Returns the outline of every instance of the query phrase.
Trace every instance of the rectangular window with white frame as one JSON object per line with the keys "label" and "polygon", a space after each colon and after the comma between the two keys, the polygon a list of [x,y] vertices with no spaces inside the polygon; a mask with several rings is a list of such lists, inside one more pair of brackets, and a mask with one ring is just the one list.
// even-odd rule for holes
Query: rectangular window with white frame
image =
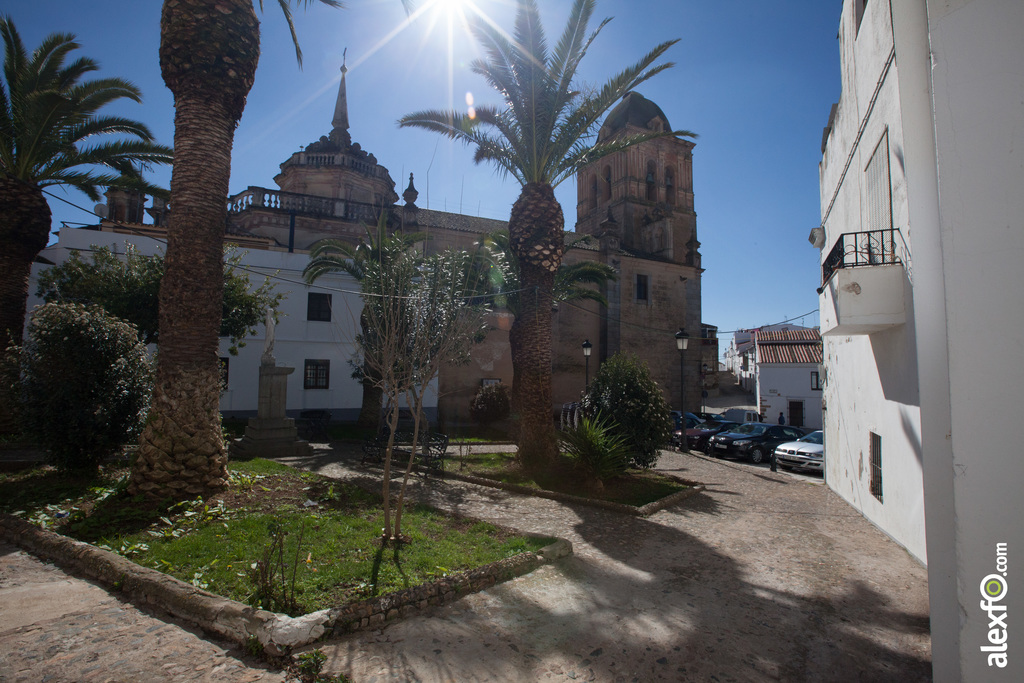
{"label": "rectangular window with white frame", "polygon": [[303,388],[307,390],[316,389],[329,389],[330,361],[325,359],[306,359],[304,362],[304,377]]}
{"label": "rectangular window with white frame", "polygon": [[817,371],[813,371],[810,373],[811,377],[811,390],[822,390],[823,388],[822,384],[820,380],[820,373]]}
{"label": "rectangular window with white frame", "polygon": [[329,293],[309,292],[307,300],[307,321],[316,321],[329,322],[332,320],[331,313],[332,297]]}

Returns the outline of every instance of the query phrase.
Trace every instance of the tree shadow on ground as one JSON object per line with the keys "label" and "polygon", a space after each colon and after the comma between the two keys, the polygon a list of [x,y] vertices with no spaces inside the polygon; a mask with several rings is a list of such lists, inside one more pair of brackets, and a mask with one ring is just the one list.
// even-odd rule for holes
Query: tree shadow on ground
{"label": "tree shadow on ground", "polygon": [[[883,548],[855,546],[859,542],[832,538],[824,524],[868,524],[859,518],[797,516],[785,526],[763,526],[761,510],[725,509],[715,500],[704,509],[679,506],[649,519],[630,517],[583,505],[564,505],[560,516],[539,505],[533,519],[518,518],[518,528],[570,537],[577,546],[577,554],[525,577],[387,628],[370,646],[359,634],[332,643],[329,666],[356,678],[381,674],[403,680],[537,680],[551,673],[597,680],[837,680],[930,680],[928,616],[918,603],[903,601],[899,573],[859,576],[856,552],[891,554],[893,564],[908,563],[905,553],[885,539]],[[472,501],[509,494],[469,491],[449,494],[448,503],[469,513]]]}

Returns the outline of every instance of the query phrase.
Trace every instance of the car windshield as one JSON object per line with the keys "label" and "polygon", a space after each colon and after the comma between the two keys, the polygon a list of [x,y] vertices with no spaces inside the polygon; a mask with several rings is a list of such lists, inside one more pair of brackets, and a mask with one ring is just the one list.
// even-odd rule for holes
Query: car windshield
{"label": "car windshield", "polygon": [[823,431],[819,430],[810,433],[799,439],[800,442],[804,442],[816,444],[823,444]]}
{"label": "car windshield", "polygon": [[767,425],[755,423],[745,423],[734,429],[732,433],[755,435],[760,435],[764,433],[768,427]]}

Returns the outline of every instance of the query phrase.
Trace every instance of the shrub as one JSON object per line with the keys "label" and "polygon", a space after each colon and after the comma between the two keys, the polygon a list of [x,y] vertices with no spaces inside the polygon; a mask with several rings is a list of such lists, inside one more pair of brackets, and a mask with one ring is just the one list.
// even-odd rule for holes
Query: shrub
{"label": "shrub", "polygon": [[600,414],[615,416],[616,424],[615,431],[625,437],[632,451],[632,465],[642,468],[650,468],[656,463],[659,449],[670,439],[672,425],[669,408],[659,386],[651,377],[647,364],[632,354],[617,354],[602,363],[582,403],[585,413],[592,415]]}
{"label": "shrub", "polygon": [[502,420],[508,417],[510,413],[510,390],[505,384],[499,383],[482,387],[470,403],[470,418],[482,426],[486,426],[494,422]]}
{"label": "shrub", "polygon": [[139,436],[147,413],[152,389],[152,366],[134,326],[111,316],[100,307],[51,303],[36,309],[28,328],[28,339],[12,359],[19,372],[14,389],[19,400],[24,429],[29,435],[48,448],[57,466],[66,469],[94,468],[104,459]]}
{"label": "shrub", "polygon": [[588,478],[603,481],[622,473],[628,468],[630,461],[630,449],[625,437],[613,431],[612,425],[596,416],[585,416],[573,427],[559,432],[559,437],[563,451],[567,454],[577,468]]}

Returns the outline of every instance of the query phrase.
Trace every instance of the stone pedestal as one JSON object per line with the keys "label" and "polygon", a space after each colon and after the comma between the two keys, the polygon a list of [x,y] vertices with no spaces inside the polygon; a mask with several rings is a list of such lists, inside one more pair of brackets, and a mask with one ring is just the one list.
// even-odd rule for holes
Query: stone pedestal
{"label": "stone pedestal", "polygon": [[312,454],[312,449],[308,442],[298,439],[297,430],[294,419],[286,417],[286,386],[287,376],[294,372],[294,368],[277,366],[266,361],[260,366],[259,375],[258,416],[250,419],[242,439],[233,443],[231,447],[231,456],[236,458],[273,457],[303,455]]}

